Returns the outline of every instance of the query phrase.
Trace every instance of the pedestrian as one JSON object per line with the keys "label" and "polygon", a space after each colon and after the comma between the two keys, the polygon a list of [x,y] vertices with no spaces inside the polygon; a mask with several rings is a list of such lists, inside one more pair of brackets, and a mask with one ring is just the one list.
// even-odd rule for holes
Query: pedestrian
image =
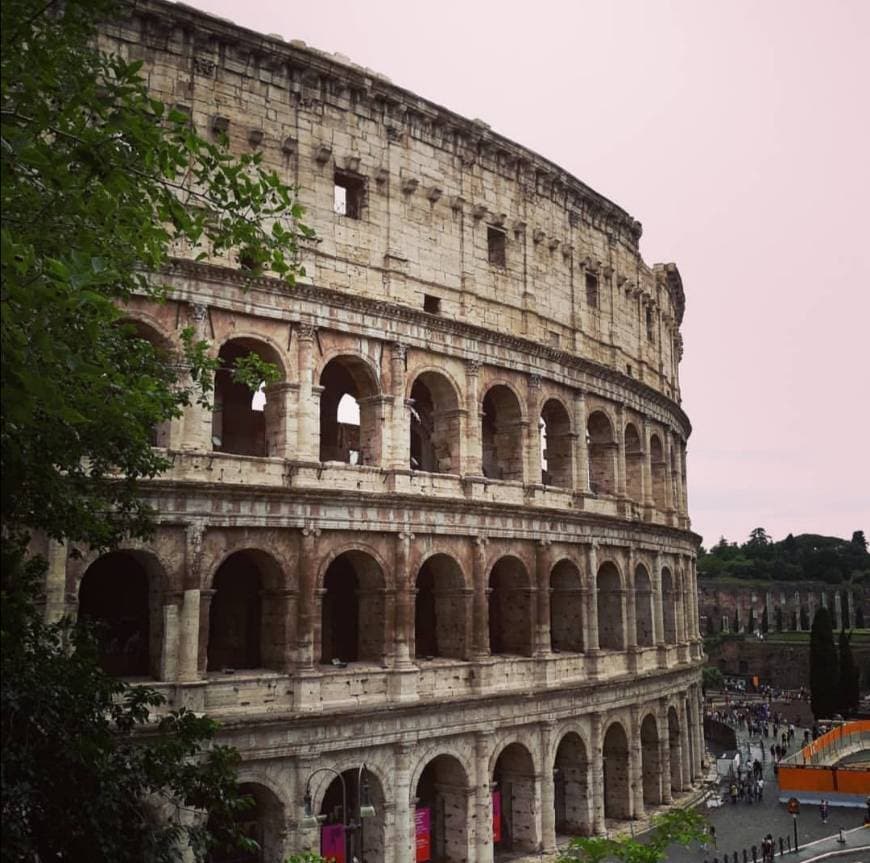
{"label": "pedestrian", "polygon": [[821,820],[823,824],[827,824],[828,818],[828,809],[829,809],[827,800],[823,798],[821,801],[819,809]]}
{"label": "pedestrian", "polygon": [[770,748],[771,758],[773,760],[775,760],[775,744],[771,744]]}
{"label": "pedestrian", "polygon": [[736,804],[738,800],[738,789],[736,783],[732,782],[730,786],[730,795],[732,804]]}
{"label": "pedestrian", "polygon": [[714,825],[710,823],[709,828],[709,832],[710,838],[714,848],[718,848],[716,833],[716,829]]}
{"label": "pedestrian", "polygon": [[771,834],[767,834],[762,841],[762,863],[772,863],[774,856],[774,842]]}
{"label": "pedestrian", "polygon": [[763,798],[764,781],[762,777],[758,777],[756,784],[757,794],[757,798],[760,802]]}

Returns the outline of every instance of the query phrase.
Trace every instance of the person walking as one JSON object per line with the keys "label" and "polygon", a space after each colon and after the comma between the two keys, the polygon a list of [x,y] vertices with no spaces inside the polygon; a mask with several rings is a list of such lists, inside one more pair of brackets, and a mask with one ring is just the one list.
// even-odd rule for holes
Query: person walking
{"label": "person walking", "polygon": [[762,841],[762,863],[773,863],[774,855],[774,844],[772,836],[769,832]]}
{"label": "person walking", "polygon": [[763,799],[764,780],[760,775],[756,783],[757,800],[762,801]]}
{"label": "person walking", "polygon": [[732,781],[730,788],[730,795],[732,804],[736,804],[738,800],[738,789],[736,783]]}
{"label": "person walking", "polygon": [[819,809],[821,820],[823,824],[827,824],[828,819],[829,809],[827,800],[823,798],[821,801]]}

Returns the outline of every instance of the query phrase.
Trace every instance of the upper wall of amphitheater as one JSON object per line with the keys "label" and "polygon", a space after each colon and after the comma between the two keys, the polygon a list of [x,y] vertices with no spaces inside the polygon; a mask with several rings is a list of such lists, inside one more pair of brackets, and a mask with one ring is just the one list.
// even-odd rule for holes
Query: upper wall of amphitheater
{"label": "upper wall of amphitheater", "polygon": [[[304,280],[318,286],[413,308],[474,328],[510,334],[567,354],[581,356],[649,386],[679,402],[678,370],[684,297],[679,271],[673,264],[647,266],[638,252],[641,225],[626,212],[553,163],[492,131],[483,121],[465,119],[341,58],[272,36],[263,36],[183,6],[149,0],[137,5],[130,18],[105,28],[105,46],[127,57],[144,60],[144,72],[155,95],[187,112],[202,134],[226,133],[234,153],[261,150],[265,163],[298,188],[298,198],[318,239],[303,248]],[[345,212],[336,212],[336,185],[344,184]]]}

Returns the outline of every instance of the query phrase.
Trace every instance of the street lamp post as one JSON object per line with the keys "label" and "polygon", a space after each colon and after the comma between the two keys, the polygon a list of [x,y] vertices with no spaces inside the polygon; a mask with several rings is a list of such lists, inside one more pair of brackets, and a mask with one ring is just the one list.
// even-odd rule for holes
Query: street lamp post
{"label": "street lamp post", "polygon": [[369,798],[369,789],[366,766],[364,762],[360,767],[357,776],[357,786],[358,800],[357,811],[358,823],[352,819],[348,820],[347,799],[347,786],[344,776],[338,771],[331,767],[323,767],[315,769],[306,779],[305,792],[303,799],[303,815],[300,825],[303,829],[318,828],[326,817],[325,815],[316,815],[313,810],[312,799],[310,788],[311,781],[317,774],[325,772],[334,775],[340,782],[342,793],[342,824],[345,829],[345,853],[351,832],[359,829],[362,838],[363,818],[376,816],[376,811]]}

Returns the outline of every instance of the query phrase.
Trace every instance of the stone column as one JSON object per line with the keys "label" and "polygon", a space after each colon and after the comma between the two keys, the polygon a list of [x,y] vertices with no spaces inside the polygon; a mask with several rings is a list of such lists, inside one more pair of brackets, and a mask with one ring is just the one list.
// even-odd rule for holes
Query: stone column
{"label": "stone column", "polygon": [[406,345],[396,342],[391,347],[391,388],[392,400],[390,418],[389,439],[384,449],[387,454],[385,467],[395,470],[410,470],[410,411],[405,398],[406,356]]}
{"label": "stone column", "polygon": [[855,624],[855,603],[854,596],[850,590],[846,592],[847,617],[848,627],[850,630],[854,628]]}
{"label": "stone column", "polygon": [[681,790],[686,790],[690,787],[691,765],[691,758],[690,731],[685,706],[685,696],[679,695],[677,703],[677,713],[681,732],[680,734],[679,743],[681,751],[681,769],[680,776]]}
{"label": "stone column", "polygon": [[298,648],[297,662],[300,669],[313,669],[316,655],[319,651],[314,642],[317,587],[316,583],[317,575],[316,570],[318,538],[321,532],[318,528],[309,525],[301,529],[301,535],[299,539],[297,564],[300,584],[298,611],[297,644]]}
{"label": "stone column", "polygon": [[216,591],[212,589],[201,589],[199,593],[199,631],[197,659],[199,677],[204,677],[207,671],[208,663],[208,638],[211,602]]}
{"label": "stone column", "polygon": [[660,553],[656,553],[654,562],[653,581],[654,607],[654,617],[653,621],[654,629],[654,643],[659,647],[664,646],[663,600],[662,587],[662,567],[663,569],[662,557]]}
{"label": "stone column", "polygon": [[49,539],[47,543],[46,555],[47,561],[47,569],[45,577],[45,595],[44,618],[46,623],[50,624],[58,622],[66,613],[66,605],[67,593],[66,589],[67,575],[66,569],[67,561],[67,549],[65,544]]}
{"label": "stone column", "polygon": [[473,537],[473,563],[474,593],[473,597],[474,621],[474,637],[473,656],[477,659],[487,658],[490,654],[489,635],[488,602],[488,578],[486,554],[487,538],[482,536]]}
{"label": "stone column", "polygon": [[395,648],[394,659],[396,667],[407,667],[411,665],[410,645],[413,639],[414,609],[414,579],[410,569],[410,544],[414,537],[412,533],[405,531],[396,534],[395,559],[395,577],[396,595],[395,618]]}
{"label": "stone column", "polygon": [[586,547],[588,582],[583,592],[583,608],[585,612],[584,622],[584,651],[586,658],[586,670],[589,677],[597,677],[600,650],[597,599],[597,545],[593,543]]}
{"label": "stone column", "polygon": [[481,363],[471,360],[466,363],[466,425],[464,437],[466,443],[465,462],[462,471],[465,475],[476,476],[482,476],[482,440],[481,431],[482,414],[479,396],[479,382]]}
{"label": "stone column", "polygon": [[675,486],[673,474],[673,447],[672,434],[670,430],[666,428],[664,438],[665,478],[665,507],[668,512],[673,514],[677,508],[675,498]]}
{"label": "stone column", "polygon": [[475,860],[479,863],[493,863],[492,818],[491,777],[489,771],[489,763],[492,752],[493,734],[488,731],[477,731],[475,735],[475,749],[474,774],[475,780],[474,799],[475,815],[474,838]]}
{"label": "stone column", "polygon": [[661,766],[661,780],[662,804],[667,805],[672,803],[673,797],[671,783],[669,729],[667,712],[668,708],[667,699],[663,697],[658,700],[659,753],[659,762]]}
{"label": "stone column", "polygon": [[180,636],[179,629],[179,602],[181,598],[181,593],[164,594],[164,603],[162,607],[162,640],[158,671],[159,679],[163,681],[177,681],[179,677],[178,669]]}
{"label": "stone column", "polygon": [[704,777],[704,769],[703,764],[705,752],[705,745],[703,729],[703,712],[698,687],[690,687],[689,692],[689,703],[694,736],[696,757],[693,780],[702,781]]}
{"label": "stone column", "polygon": [[555,795],[553,765],[551,758],[555,728],[555,721],[545,721],[541,726],[541,748],[543,763],[540,783],[541,787],[541,850],[545,853],[556,853]]}
{"label": "stone column", "polygon": [[842,600],[840,591],[836,591],[834,594],[834,625],[837,630],[843,630]]}
{"label": "stone column", "polygon": [[184,590],[179,620],[179,656],[177,666],[177,678],[179,682],[187,682],[199,679],[198,665],[200,616],[200,590],[195,588]]}
{"label": "stone column", "polygon": [[677,642],[683,644],[687,642],[686,594],[685,583],[685,574],[682,568],[677,569],[675,565],[672,575],[676,592],[677,610],[675,617]]}
{"label": "stone column", "polygon": [[393,842],[395,863],[404,863],[415,860],[413,824],[414,817],[410,803],[411,795],[410,783],[411,755],[414,745],[409,743],[397,743],[394,749],[394,771],[395,800]]}
{"label": "stone column", "polygon": [[541,442],[541,416],[540,409],[541,387],[541,376],[537,374],[531,374],[528,378],[527,400],[528,432],[526,444],[526,459],[525,482],[534,485],[540,485],[543,481],[542,473]]}
{"label": "stone column", "polygon": [[639,708],[633,705],[630,710],[629,749],[629,785],[632,810],[632,818],[636,820],[642,818],[645,813],[643,786],[643,763]]}
{"label": "stone column", "polygon": [[576,476],[575,493],[582,494],[588,493],[590,488],[588,449],[587,440],[587,422],[585,397],[582,392],[576,392],[574,399],[574,421],[577,434],[575,440],[575,452]]}
{"label": "stone column", "polygon": [[534,650],[536,656],[548,656],[551,651],[551,597],[550,590],[551,548],[549,540],[541,539],[536,546],[537,615]]}
{"label": "stone column", "polygon": [[297,327],[297,364],[299,385],[298,389],[296,458],[303,461],[316,462],[320,461],[320,430],[319,401],[322,388],[316,385],[313,380],[314,358],[314,346],[316,338],[316,328],[309,323],[303,322]]}
{"label": "stone column", "polygon": [[265,391],[267,419],[266,426],[266,454],[271,457],[290,459],[296,458],[295,444],[298,440],[297,422],[298,394],[299,387],[297,383],[282,381],[267,385]]}
{"label": "stone column", "polygon": [[[181,421],[181,448],[185,450],[212,451],[212,414],[210,410],[199,403],[195,392],[190,405],[185,407]],[[194,333],[194,341],[209,341],[211,336],[208,306],[201,304],[190,304],[189,309],[189,321]],[[189,370],[185,370],[180,377],[190,384]]]}
{"label": "stone column", "polygon": [[634,557],[633,550],[629,548],[626,558],[626,584],[627,588],[624,606],[624,612],[626,623],[626,646],[629,651],[637,651],[637,616],[636,601],[637,597],[634,580]]}
{"label": "stone column", "polygon": [[590,748],[592,780],[589,786],[592,803],[592,817],[591,822],[593,835],[604,835],[606,831],[605,820],[604,791],[603,743],[602,728],[602,717],[600,713],[594,711],[590,716]]}
{"label": "stone column", "polygon": [[623,404],[617,404],[617,421],[616,436],[617,448],[616,493],[618,497],[623,498],[627,497],[626,443],[625,445],[625,408]]}
{"label": "stone column", "polygon": [[644,497],[643,503],[645,508],[650,509],[654,508],[651,457],[649,421],[644,417],[642,423],[643,447],[645,454],[642,464],[643,468],[642,473],[643,477]]}

